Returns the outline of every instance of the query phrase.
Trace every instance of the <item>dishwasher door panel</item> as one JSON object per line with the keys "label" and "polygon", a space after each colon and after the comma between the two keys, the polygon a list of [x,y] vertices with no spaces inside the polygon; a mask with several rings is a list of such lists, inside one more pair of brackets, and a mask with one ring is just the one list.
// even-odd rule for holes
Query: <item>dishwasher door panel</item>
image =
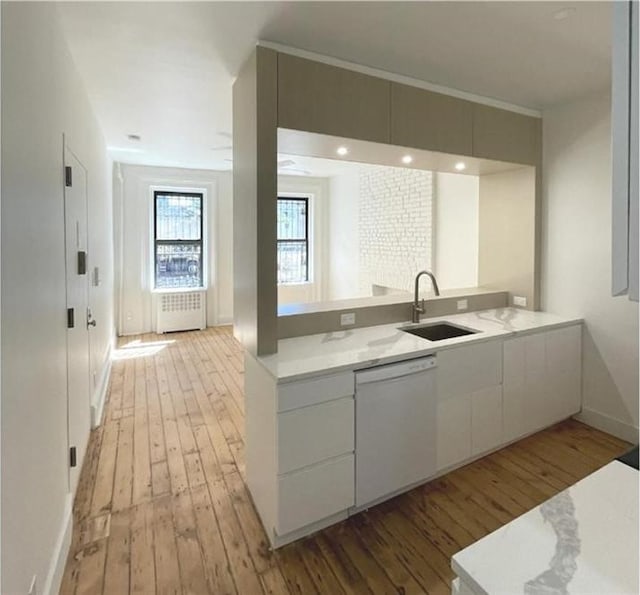
{"label": "dishwasher door panel", "polygon": [[379,501],[386,496],[394,494],[435,474],[436,470],[436,428],[437,402],[435,384],[435,369],[392,379],[357,385],[356,396],[356,507]]}

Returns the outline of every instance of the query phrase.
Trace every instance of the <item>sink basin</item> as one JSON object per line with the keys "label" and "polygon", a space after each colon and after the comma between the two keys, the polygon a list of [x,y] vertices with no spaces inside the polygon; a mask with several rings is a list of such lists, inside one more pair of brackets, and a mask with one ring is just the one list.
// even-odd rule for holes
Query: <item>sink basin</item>
{"label": "sink basin", "polygon": [[447,323],[435,323],[413,327],[401,328],[403,331],[428,340],[431,341],[438,341],[477,333],[478,332],[460,327]]}

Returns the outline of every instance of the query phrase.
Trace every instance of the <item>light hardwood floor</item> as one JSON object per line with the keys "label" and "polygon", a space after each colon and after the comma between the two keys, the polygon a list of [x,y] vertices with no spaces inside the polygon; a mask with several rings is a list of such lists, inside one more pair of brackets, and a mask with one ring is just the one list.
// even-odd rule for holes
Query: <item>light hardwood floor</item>
{"label": "light hardwood floor", "polygon": [[102,426],[92,433],[75,502],[73,540],[61,590],[65,594],[185,593],[199,594],[326,593],[450,593],[450,558],[453,554],[609,462],[630,445],[572,420],[526,439],[298,543],[271,553],[244,482],[242,352],[228,327],[197,332],[121,338]]}

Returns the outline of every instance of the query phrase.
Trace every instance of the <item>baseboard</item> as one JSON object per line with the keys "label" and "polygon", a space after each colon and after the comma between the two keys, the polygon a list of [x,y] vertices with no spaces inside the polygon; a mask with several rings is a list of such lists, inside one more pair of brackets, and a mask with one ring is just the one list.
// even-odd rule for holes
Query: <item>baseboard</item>
{"label": "baseboard", "polygon": [[228,326],[233,324],[233,317],[218,317],[218,318],[215,324],[207,325],[210,327],[215,327]]}
{"label": "baseboard", "polygon": [[103,369],[103,373],[101,379],[98,390],[96,393],[96,397],[91,407],[91,418],[92,428],[94,429],[101,425],[102,421],[104,407],[108,390],[112,365],[111,350],[110,348],[106,360],[106,364]]}
{"label": "baseboard", "polygon": [[42,592],[43,595],[56,595],[59,593],[65,567],[71,543],[72,538],[73,518],[72,514],[73,498],[73,494],[67,494],[65,503],[63,519],[61,527],[54,549],[47,577]]}
{"label": "baseboard", "polygon": [[583,407],[582,411],[574,416],[575,419],[604,432],[637,445],[639,437],[639,428],[611,417],[600,412]]}

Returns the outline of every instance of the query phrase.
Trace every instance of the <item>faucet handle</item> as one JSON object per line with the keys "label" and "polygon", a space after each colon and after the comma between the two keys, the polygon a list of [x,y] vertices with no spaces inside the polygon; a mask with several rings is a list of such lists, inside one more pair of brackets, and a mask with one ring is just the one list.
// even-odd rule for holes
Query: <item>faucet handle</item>
{"label": "faucet handle", "polygon": [[425,313],[425,300],[423,297],[421,300],[421,304],[420,308],[422,313]]}

